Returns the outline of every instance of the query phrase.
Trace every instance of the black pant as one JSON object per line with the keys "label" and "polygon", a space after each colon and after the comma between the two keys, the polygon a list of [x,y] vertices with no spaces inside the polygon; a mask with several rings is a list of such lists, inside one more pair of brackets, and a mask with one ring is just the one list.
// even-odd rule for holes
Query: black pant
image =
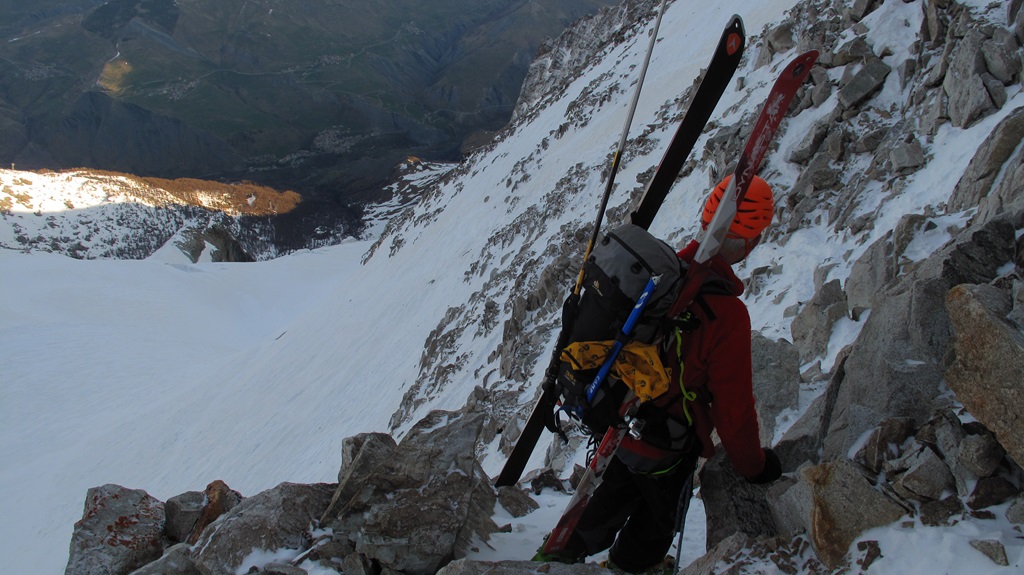
{"label": "black pant", "polygon": [[680,494],[696,466],[697,456],[685,458],[671,473],[660,475],[636,474],[614,456],[592,498],[580,518],[578,526],[568,542],[566,551],[576,557],[596,554],[611,547],[609,556],[612,562],[625,571],[636,573],[647,569],[663,561],[671,546],[675,533],[676,515]]}

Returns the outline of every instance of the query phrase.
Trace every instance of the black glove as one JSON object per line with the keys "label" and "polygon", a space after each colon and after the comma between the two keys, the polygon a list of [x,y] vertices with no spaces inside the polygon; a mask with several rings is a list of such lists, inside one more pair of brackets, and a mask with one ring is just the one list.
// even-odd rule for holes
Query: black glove
{"label": "black glove", "polygon": [[761,473],[752,478],[748,479],[749,482],[755,484],[767,484],[780,478],[782,474],[782,466],[778,457],[772,449],[768,448],[763,448],[765,459],[764,467]]}

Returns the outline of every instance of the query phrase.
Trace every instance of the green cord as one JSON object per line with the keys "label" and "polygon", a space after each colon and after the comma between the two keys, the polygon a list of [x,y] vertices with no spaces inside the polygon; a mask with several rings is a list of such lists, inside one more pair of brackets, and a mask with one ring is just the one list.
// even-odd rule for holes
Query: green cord
{"label": "green cord", "polygon": [[688,409],[687,402],[696,400],[697,396],[695,392],[688,392],[685,387],[683,382],[684,366],[682,351],[682,339],[680,330],[677,326],[674,331],[676,340],[676,351],[678,359],[678,370],[679,386],[681,390],[683,409],[689,425],[693,425],[693,419]]}

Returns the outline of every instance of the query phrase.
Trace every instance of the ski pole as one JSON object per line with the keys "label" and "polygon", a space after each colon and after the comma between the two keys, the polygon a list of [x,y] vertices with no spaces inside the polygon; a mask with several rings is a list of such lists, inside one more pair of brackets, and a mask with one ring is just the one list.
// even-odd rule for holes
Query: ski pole
{"label": "ski pole", "polygon": [[614,155],[609,174],[590,239],[586,248],[583,260],[584,264],[579,271],[573,293],[578,295],[582,287],[586,263],[596,243],[614,184],[615,179],[627,140],[630,127],[633,120],[649,64],[657,39],[659,29],[666,6],[667,0],[662,0],[657,15],[647,51],[643,62],[624,126]]}

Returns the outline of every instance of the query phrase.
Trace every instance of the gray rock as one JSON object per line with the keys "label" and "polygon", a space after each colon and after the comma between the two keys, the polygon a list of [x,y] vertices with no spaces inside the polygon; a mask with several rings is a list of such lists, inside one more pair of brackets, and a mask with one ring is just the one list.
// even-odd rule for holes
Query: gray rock
{"label": "gray rock", "polygon": [[996,109],[981,78],[981,74],[987,71],[981,48],[985,38],[981,32],[972,28],[963,40],[957,44],[943,82],[943,89],[949,98],[948,111],[953,125],[957,127],[968,127]]}
{"label": "gray rock", "polygon": [[923,448],[910,453],[904,462],[908,469],[896,481],[894,485],[900,493],[909,493],[911,498],[920,502],[926,502],[940,499],[946,491],[954,487],[954,479],[952,473],[942,460],[931,449]]}
{"label": "gray rock", "polygon": [[853,20],[858,22],[860,21],[874,10],[877,0],[854,0],[852,7],[850,9],[850,15]]}
{"label": "gray rock", "polygon": [[873,51],[866,41],[863,36],[857,36],[836,48],[833,58],[833,66],[844,66],[853,63],[863,61],[869,57],[874,56]]}
{"label": "gray rock", "polygon": [[922,523],[929,526],[941,526],[950,524],[950,520],[955,516],[963,514],[965,510],[962,500],[957,495],[951,495],[943,499],[923,503],[920,507],[920,515]]}
{"label": "gray rock", "polygon": [[805,363],[816,357],[825,355],[835,322],[846,316],[847,305],[844,293],[839,280],[832,280],[824,285],[804,307],[791,324],[791,330],[794,342],[799,350],[801,363]]}
{"label": "gray rock", "polygon": [[939,384],[943,378],[946,364],[944,357],[952,343],[953,328],[946,310],[946,294],[951,286],[961,283],[983,283],[995,278],[997,269],[1013,257],[1014,227],[1003,220],[995,220],[981,226],[969,228],[899,281],[887,287],[877,301],[877,306],[866,321],[845,365],[846,377],[838,389],[835,406],[823,447],[822,461],[843,457],[860,436],[888,417],[911,417],[917,422],[927,421],[941,404]]}
{"label": "gray rock", "polygon": [[358,552],[388,568],[411,575],[433,573],[453,558],[462,558],[472,545],[475,537],[484,540],[498,528],[491,519],[497,499],[488,477],[477,462],[475,451],[484,420],[482,415],[467,416],[452,412],[435,411],[416,424],[388,460],[376,468],[368,478],[364,487],[353,496],[330,525],[336,533],[346,534]]}
{"label": "gray rock", "polygon": [[981,50],[987,69],[991,74],[1005,85],[1011,84],[1018,80],[1022,66],[1020,50],[1013,34],[1003,28],[996,28],[993,33],[993,37],[982,43]]}
{"label": "gray rock", "polygon": [[811,98],[813,106],[819,107],[825,103],[831,96],[834,90],[834,85],[830,82],[826,81],[815,85],[811,92]]}
{"label": "gray rock", "polygon": [[1014,32],[1017,39],[1020,44],[1024,44],[1024,10],[1018,10],[1016,17],[1013,23]]}
{"label": "gray rock", "polygon": [[949,205],[950,209],[956,211],[978,206],[991,191],[1004,165],[1008,162],[1021,141],[1024,140],[1024,106],[1016,109],[1000,122],[990,133],[978,148],[950,196]]}
{"label": "gray rock", "polygon": [[892,239],[894,235],[890,232],[877,240],[854,262],[844,287],[847,298],[847,304],[848,312],[851,317],[859,317],[864,309],[874,308],[872,301],[882,288],[896,277],[897,271],[897,266]]}
{"label": "gray rock", "polygon": [[287,564],[277,563],[269,563],[264,565],[259,575],[308,575],[307,571],[299,567]]}
{"label": "gray rock", "polygon": [[864,478],[853,463],[847,460],[839,460],[804,468],[798,473],[798,481],[782,496],[780,506],[790,508],[776,513],[787,513],[792,517],[798,517],[820,560],[833,569],[841,564],[851,543],[864,531],[896,521],[905,514],[905,510],[878,491]]}
{"label": "gray rock", "polygon": [[522,517],[539,508],[539,504],[535,501],[523,490],[516,486],[505,486],[498,488],[498,500],[504,509],[510,513],[513,517]]}
{"label": "gray rock", "polygon": [[818,151],[829,132],[830,124],[827,120],[817,122],[798,145],[794,148],[789,157],[789,161],[795,163],[803,164],[810,160]]}
{"label": "gray rock", "polygon": [[990,286],[959,285],[948,292],[947,305],[956,334],[955,347],[956,359],[946,373],[947,381],[967,409],[992,432],[1011,458],[1020,466],[1024,462],[1024,387],[1020,375],[1024,370],[1024,334],[1005,319],[1010,309],[1010,298],[1008,294]]}
{"label": "gray rock", "polygon": [[165,527],[165,533],[173,542],[185,542],[200,516],[205,504],[205,497],[202,492],[191,491],[168,499],[165,505],[166,522]]}
{"label": "gray rock", "polygon": [[372,560],[359,553],[349,553],[342,561],[340,571],[345,575],[377,575]]}
{"label": "gray rock", "polygon": [[1006,89],[1002,82],[988,73],[982,73],[981,79],[989,96],[996,108],[1000,109],[1005,105],[1008,100],[1008,94]]}
{"label": "gray rock", "polygon": [[783,537],[797,535],[804,532],[806,528],[804,518],[811,514],[812,498],[809,487],[806,483],[802,483],[794,477],[785,476],[769,487],[767,498],[768,503],[778,534]]}
{"label": "gray rock", "polygon": [[888,461],[900,457],[903,443],[909,438],[913,430],[913,419],[904,417],[895,417],[884,420],[870,435],[864,445],[855,455],[854,460],[863,465],[869,470],[876,474],[882,471],[884,464]]}
{"label": "gray rock", "polygon": [[999,540],[971,540],[970,545],[993,561],[996,565],[1003,566],[1008,566],[1009,562],[1007,557],[1005,548]]}
{"label": "gray rock", "polygon": [[842,109],[847,110],[851,109],[865,101],[883,86],[892,68],[879,59],[872,58],[868,60],[860,71],[853,77],[851,81],[839,91],[839,102]]}
{"label": "gray rock", "polygon": [[142,490],[131,490],[118,485],[108,484],[103,486],[91,488],[87,492],[83,517],[74,526],[66,575],[125,575],[160,557],[163,551],[163,538],[165,515],[163,504]]}
{"label": "gray rock", "polygon": [[302,549],[307,545],[306,533],[322,514],[329,504],[336,486],[332,484],[305,485],[290,483],[284,483],[245,499],[205,529],[194,547],[193,559],[203,575],[227,575],[263,565],[243,565],[243,561],[255,550]]}
{"label": "gray rock", "polygon": [[773,28],[765,35],[765,39],[775,53],[780,53],[788,51],[796,46],[796,42],[794,38],[793,25],[791,22],[785,22]]}
{"label": "gray rock", "polygon": [[980,479],[967,501],[967,506],[974,510],[978,510],[1001,504],[1016,497],[1021,493],[1021,489],[1006,479],[1000,476],[994,476]]}
{"label": "gray rock", "polygon": [[1008,508],[1006,514],[1007,519],[1014,524],[1024,525],[1024,496],[1018,496]]}
{"label": "gray rock", "polygon": [[784,471],[792,471],[805,463],[817,463],[819,459],[819,453],[823,431],[822,424],[825,419],[827,403],[827,397],[823,395],[815,399],[801,417],[786,432],[773,449],[779,457]]}
{"label": "gray rock", "polygon": [[770,445],[775,432],[775,427],[778,416],[785,410],[797,407],[799,402],[800,363],[798,351],[794,345],[785,340],[773,341],[754,331],[752,335],[752,346],[753,386],[757,412],[759,416],[761,440],[762,445]]}
{"label": "gray rock", "polygon": [[751,484],[734,470],[723,449],[718,451],[715,456],[708,460],[699,472],[702,499],[706,512],[707,549],[711,549],[719,543],[738,532],[752,537],[771,536],[777,533],[771,510],[768,505],[767,494],[769,486]]}
{"label": "gray rock", "polygon": [[[968,486],[976,482],[980,477],[961,464],[961,446],[966,436],[958,417],[947,409],[939,412],[918,434],[918,440],[931,441],[943,456],[953,475],[957,492],[960,496],[965,497],[969,495]],[[928,438],[929,433],[933,435],[933,439]]]}
{"label": "gray rock", "polygon": [[392,457],[397,447],[397,443],[390,435],[382,433],[364,433],[351,437],[345,438],[342,443],[342,464],[338,476],[338,486],[326,511],[321,519],[321,524],[328,524],[349,501],[364,485],[367,479],[379,466]]}
{"label": "gray rock", "polygon": [[891,150],[889,156],[894,171],[903,174],[910,173],[924,166],[926,161],[923,148],[918,140],[915,139],[908,143],[900,143]]}
{"label": "gray rock", "polygon": [[147,564],[139,569],[132,571],[130,575],[202,575],[191,558],[191,546],[186,543],[180,543],[167,549],[160,558]]}
{"label": "gray rock", "polygon": [[1005,451],[990,433],[981,433],[983,434],[966,435],[960,445],[959,454],[959,463],[978,477],[988,477],[995,473],[1005,456]]}
{"label": "gray rock", "polygon": [[937,2],[924,2],[925,20],[923,24],[923,30],[926,39],[934,46],[941,44],[945,38],[947,25],[943,12],[941,12]]}
{"label": "gray rock", "polygon": [[727,558],[733,556],[754,543],[753,538],[743,533],[736,533],[714,546],[708,553],[694,561],[680,571],[678,575],[706,575],[715,572],[716,565]]}

